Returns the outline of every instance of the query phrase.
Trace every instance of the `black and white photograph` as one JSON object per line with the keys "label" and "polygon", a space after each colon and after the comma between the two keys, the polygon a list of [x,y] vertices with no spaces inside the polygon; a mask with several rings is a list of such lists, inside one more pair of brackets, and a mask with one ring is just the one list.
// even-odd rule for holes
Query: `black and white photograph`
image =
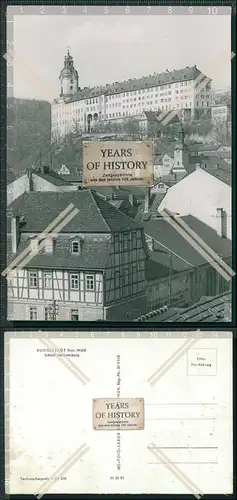
{"label": "black and white photograph", "polygon": [[[232,295],[232,173],[231,64],[235,56],[231,48],[231,7],[107,7],[83,7],[37,6],[7,7],[7,51],[5,55],[7,67],[7,267],[4,272],[8,293],[8,320],[32,321],[113,322],[230,322]],[[95,172],[103,155],[105,175]],[[85,169],[91,169],[89,181]]]}

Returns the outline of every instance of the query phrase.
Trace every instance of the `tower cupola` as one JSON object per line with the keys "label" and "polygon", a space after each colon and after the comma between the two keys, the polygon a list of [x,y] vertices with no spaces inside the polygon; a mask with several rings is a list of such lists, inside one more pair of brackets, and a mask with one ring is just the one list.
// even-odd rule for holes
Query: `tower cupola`
{"label": "tower cupola", "polygon": [[63,96],[67,96],[75,94],[78,90],[78,73],[76,69],[74,68],[74,64],[73,57],[70,55],[69,48],[68,49],[67,54],[64,59],[64,66],[60,73],[59,79],[60,79],[61,86],[61,90],[60,95]]}

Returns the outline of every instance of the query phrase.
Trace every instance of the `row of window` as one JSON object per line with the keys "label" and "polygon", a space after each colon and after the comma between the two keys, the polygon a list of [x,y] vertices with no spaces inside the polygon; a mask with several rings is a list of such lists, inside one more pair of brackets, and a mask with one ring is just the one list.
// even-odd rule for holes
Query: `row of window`
{"label": "row of window", "polygon": [[[180,107],[180,106],[179,102],[174,105],[170,105],[172,104],[158,106],[157,104],[152,106],[152,102],[148,102],[142,109],[143,110],[130,106],[132,105],[129,106],[128,111],[119,112],[111,113],[106,113],[106,116],[105,114],[106,119],[127,116],[131,114],[141,114],[142,111],[155,111],[167,109],[175,109]],[[209,107],[209,103],[207,102],[201,101],[203,102],[196,101],[196,107]],[[192,106],[192,102],[187,103],[186,101],[185,106],[190,108],[195,106]],[[180,100],[184,100],[183,96]],[[181,108],[183,105],[182,103]]]}
{"label": "row of window", "polygon": [[[183,82],[178,82],[174,84],[169,84],[157,87],[155,87],[144,89],[136,90],[123,93],[123,97],[125,97],[142,93],[155,92],[153,91],[159,92],[157,91],[162,91],[173,88],[172,87],[172,85],[175,85],[176,88],[180,86],[187,86],[192,84],[192,81],[187,81]],[[121,98],[121,94],[116,94],[112,95],[106,96],[107,99],[110,100],[118,98]]]}
{"label": "row of window", "polygon": [[[55,306],[48,306],[44,308],[44,317],[45,321],[55,320],[56,311],[55,310]],[[37,307],[32,306],[31,308],[30,306],[30,311],[29,315],[31,321],[35,321],[38,320],[38,311]],[[79,313],[78,309],[71,309],[70,312],[70,320],[73,321],[79,321]],[[57,316],[58,314],[58,308],[57,310]]]}
{"label": "row of window", "polygon": [[[183,108],[185,104],[181,104],[177,103],[174,105],[170,105],[172,104],[157,106],[159,105],[153,106],[149,105],[142,108],[142,110],[137,108],[131,108],[126,111],[113,113],[107,113],[105,116],[106,119],[116,118],[129,116],[140,115],[144,111],[156,111],[168,109],[172,109],[174,110],[180,107]],[[202,102],[197,102],[195,107],[203,107],[209,108],[208,103]],[[185,106],[187,108],[192,108],[192,103],[187,103],[186,101]],[[57,126],[56,128],[55,126],[55,132],[56,130]]]}
{"label": "row of window", "polygon": [[[149,101],[145,104],[142,102],[140,102],[128,105],[123,105],[123,109],[133,108],[133,109],[135,113],[136,106],[143,106],[143,110],[151,109],[146,107],[147,106],[153,106],[154,109],[154,110],[158,110],[158,100],[155,100],[155,103],[150,102]],[[106,118],[109,118],[123,116],[127,116],[125,115],[129,113],[123,112],[117,112],[113,113],[106,113]],[[200,104],[198,100],[197,102],[197,106],[200,106],[205,107],[203,106],[209,107],[209,105],[208,101],[203,101]],[[178,99],[183,100],[187,100],[189,96],[180,96],[175,98]],[[171,98],[161,99],[162,104],[166,102],[171,102]],[[192,102],[188,102],[190,104],[186,103],[186,107],[192,107]],[[64,121],[60,122],[59,120],[58,124],[65,124],[69,122]],[[160,105],[160,109],[165,109],[165,107]],[[83,121],[83,118],[80,120],[80,118],[77,120],[79,121]],[[179,104],[176,103],[176,106],[179,107]],[[155,107],[154,108],[154,103],[157,106]],[[168,109],[168,106],[166,106],[166,109]],[[140,108],[138,112],[141,112]],[[175,109],[175,106],[172,108]]]}
{"label": "row of window", "polygon": [[[72,290],[79,290],[80,288],[80,280],[79,273],[70,273],[70,277],[69,282],[71,291]],[[39,281],[38,272],[36,271],[29,271],[29,287],[35,289],[39,287]],[[91,274],[86,274],[85,277],[85,287],[86,291],[94,291],[95,289],[95,276]],[[43,284],[44,288],[52,288],[52,273],[47,271],[48,272],[43,272]]]}
{"label": "row of window", "polygon": [[89,104],[93,104],[98,103],[99,99],[97,98],[90,98],[92,99],[87,99],[86,102],[87,106]]}
{"label": "row of window", "polygon": [[[108,108],[115,107],[120,107],[123,103],[123,108],[128,107],[128,105],[124,106],[124,102],[129,103],[130,103],[130,108],[132,105],[131,101],[135,102],[134,103],[134,106],[138,105],[139,106],[144,105],[144,101],[150,98],[151,99],[152,98],[154,103],[156,104],[158,103],[158,99],[156,98],[160,97],[161,104],[163,102],[167,102],[171,101],[171,98],[165,98],[165,96],[171,95],[171,92],[167,92],[169,93],[161,94],[159,97],[157,93],[156,95],[150,96],[149,95],[136,98],[137,97],[124,100],[122,104],[121,101],[108,104]],[[174,92],[178,95],[182,93],[182,92],[189,93],[192,91],[184,90],[180,89],[182,90],[177,90]],[[209,99],[211,95],[207,95],[201,94],[199,99]],[[67,114],[69,115],[69,119],[74,115],[68,111],[67,113],[63,113],[60,115],[58,112],[56,116],[59,118],[62,114]],[[97,108],[94,106],[87,108],[87,112],[90,111],[96,111]],[[66,124],[68,120],[64,119],[66,120],[58,121],[58,123]],[[181,100],[184,99],[188,99],[190,95],[186,95],[185,97],[180,96]],[[74,111],[77,113],[83,113],[83,109],[79,110],[79,109]],[[148,102],[146,103],[148,104],[152,104],[152,101]],[[137,100],[143,102],[140,102],[136,103]],[[81,117],[81,120],[83,120],[83,117]],[[176,99],[178,98],[176,95]],[[155,101],[153,100],[156,99]]]}
{"label": "row of window", "polygon": [[[139,106],[144,105],[146,99],[149,99],[149,96],[145,97],[138,97],[138,101],[142,101],[141,102],[137,102],[137,98],[133,98],[133,104],[132,101],[131,103],[132,99],[126,99],[126,103],[130,103],[130,107],[138,105]],[[119,107],[122,105],[119,101],[118,103],[113,103],[108,105],[109,108],[114,107]],[[163,96],[160,96],[161,97],[160,102],[167,102],[171,101],[171,98],[163,98]],[[184,96],[180,96],[181,99],[186,99],[190,98],[189,94]],[[158,99],[154,100],[154,98],[157,98],[158,96],[158,95],[153,96],[153,101],[153,102],[158,103]],[[180,93],[182,93],[182,89],[179,94],[179,91],[176,91],[177,97],[176,95],[176,99],[179,98]],[[199,95],[200,99],[204,99],[205,97],[204,95]],[[128,107],[129,107],[129,104],[125,105],[123,103],[123,108]],[[146,103],[151,104],[152,104],[152,101]],[[209,95],[207,95],[206,97],[208,100],[209,96]]]}
{"label": "row of window", "polygon": [[[138,94],[145,94],[157,92],[162,92],[163,94],[166,90],[170,95],[172,90],[171,91],[168,89],[183,87],[191,87],[200,85],[200,81],[195,85],[195,81],[186,81],[182,82],[178,82],[174,84],[170,84],[162,86],[136,90],[124,93],[120,93],[112,95],[106,96],[105,94],[105,100],[111,100],[125,98],[131,96],[135,96]],[[99,102],[99,98],[90,98],[85,101],[87,105],[95,104]],[[204,92],[209,92],[211,87],[208,83],[202,90]],[[80,101],[73,102],[68,104],[73,107],[77,106]],[[61,104],[57,106],[62,109],[65,105]]]}
{"label": "row of window", "polygon": [[[106,114],[106,117],[107,119],[112,118],[117,118],[127,116],[131,115],[129,114],[135,115],[139,115],[141,114],[141,110],[132,108],[127,111],[122,112],[110,113]],[[158,111],[160,108],[161,110],[168,109],[174,109],[179,108],[179,104],[177,102],[176,106],[167,105],[165,106],[163,105],[159,107],[157,106],[152,108],[146,106],[142,111]],[[188,103],[186,103],[186,107],[191,107],[191,102],[188,106]]]}
{"label": "row of window", "polygon": [[97,111],[98,109],[98,107],[96,106],[87,106],[86,110],[87,112],[92,111]]}

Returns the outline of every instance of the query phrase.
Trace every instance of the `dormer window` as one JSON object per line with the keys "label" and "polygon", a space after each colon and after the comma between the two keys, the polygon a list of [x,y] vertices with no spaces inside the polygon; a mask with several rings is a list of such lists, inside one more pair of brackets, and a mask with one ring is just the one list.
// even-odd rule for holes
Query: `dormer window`
{"label": "dormer window", "polygon": [[71,253],[74,254],[79,254],[80,252],[80,241],[76,240],[73,240],[71,243]]}
{"label": "dormer window", "polygon": [[49,238],[47,238],[46,240],[45,238],[45,243],[44,247],[45,253],[53,253],[53,239]]}

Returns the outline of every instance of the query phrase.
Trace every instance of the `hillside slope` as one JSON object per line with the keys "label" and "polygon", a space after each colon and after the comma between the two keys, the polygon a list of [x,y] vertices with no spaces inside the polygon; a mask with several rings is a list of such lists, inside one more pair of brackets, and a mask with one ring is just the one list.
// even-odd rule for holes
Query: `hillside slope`
{"label": "hillside slope", "polygon": [[36,100],[13,98],[8,98],[7,103],[7,161],[10,167],[18,174],[24,170],[24,160],[27,159],[27,165],[31,160],[32,164],[36,159],[41,151],[45,151],[50,148],[51,126],[51,107],[49,102]]}

